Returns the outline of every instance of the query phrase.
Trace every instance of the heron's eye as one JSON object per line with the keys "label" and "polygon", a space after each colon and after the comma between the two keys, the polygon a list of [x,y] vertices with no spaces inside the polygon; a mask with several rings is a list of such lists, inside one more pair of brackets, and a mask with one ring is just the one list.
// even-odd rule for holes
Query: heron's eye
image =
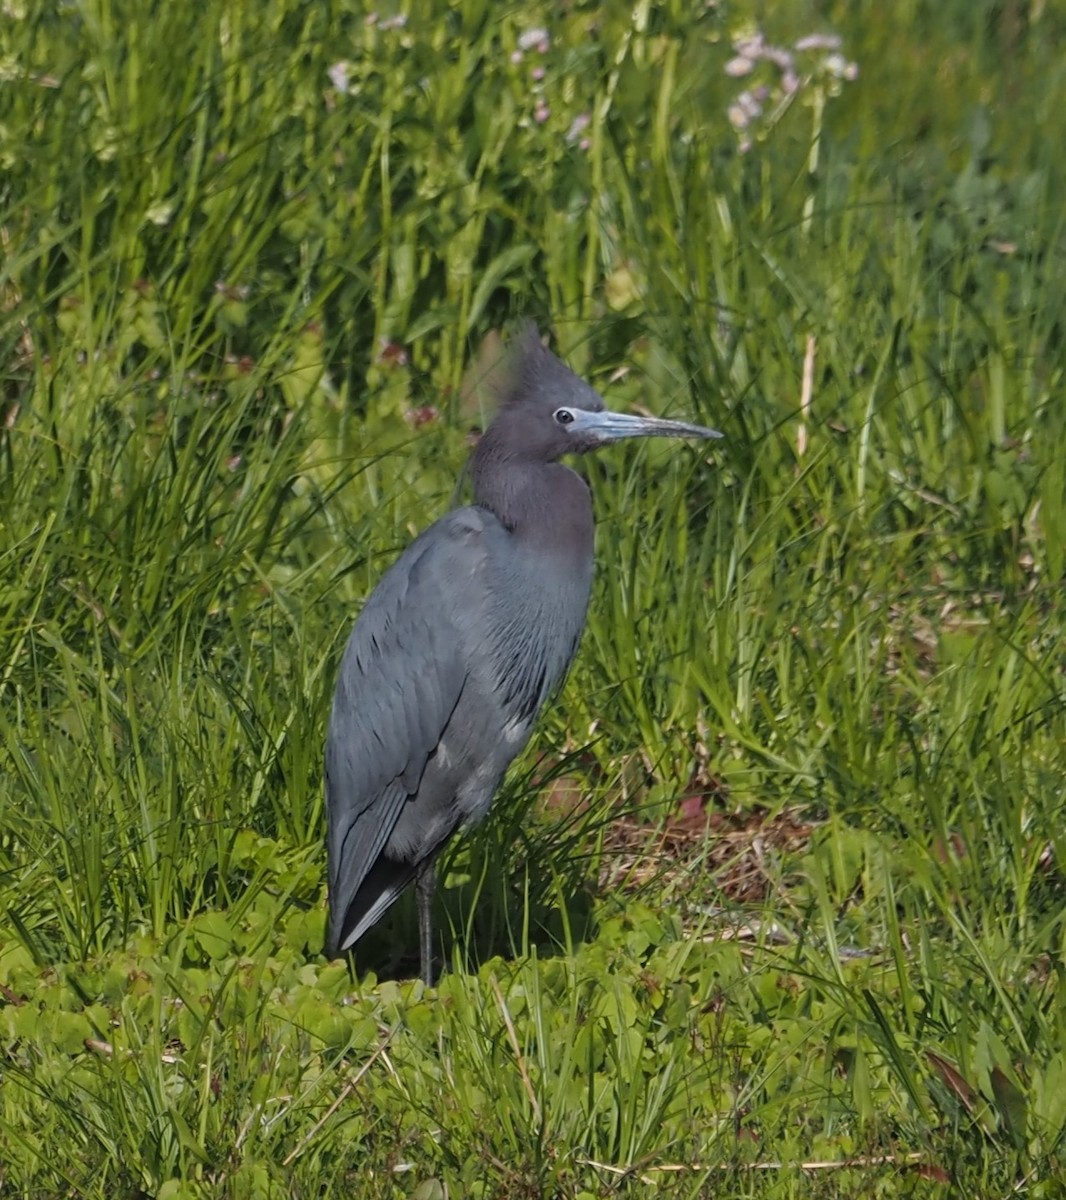
{"label": "heron's eye", "polygon": [[554,416],[555,421],[561,425],[568,425],[574,421],[574,414],[569,410],[565,408],[561,408],[555,411]]}

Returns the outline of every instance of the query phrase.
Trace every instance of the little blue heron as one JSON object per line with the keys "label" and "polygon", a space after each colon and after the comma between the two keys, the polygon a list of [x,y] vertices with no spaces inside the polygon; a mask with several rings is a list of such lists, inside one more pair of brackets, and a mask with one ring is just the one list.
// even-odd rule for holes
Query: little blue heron
{"label": "little blue heron", "polygon": [[627,438],[652,436],[717,438],[721,433],[698,425],[606,411],[600,395],[543,346],[535,328],[526,325],[512,342],[496,414],[473,451],[470,466],[475,502],[440,518],[409,545],[376,586],[356,621],[340,665],[325,751],[329,876],[328,953],[333,957],[349,950],[415,878],[423,980],[432,983],[432,908],[437,854],[460,826],[471,826],[484,817],[507,768],[526,743],[538,711],[566,675],[585,624],[593,568],[594,526],[590,492],[582,478],[557,460]]}

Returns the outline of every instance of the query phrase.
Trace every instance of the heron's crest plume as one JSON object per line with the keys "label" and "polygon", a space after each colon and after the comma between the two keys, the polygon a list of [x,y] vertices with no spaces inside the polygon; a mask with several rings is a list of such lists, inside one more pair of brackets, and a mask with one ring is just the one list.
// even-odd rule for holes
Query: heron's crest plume
{"label": "heron's crest plume", "polygon": [[497,412],[537,407],[552,410],[564,405],[600,412],[604,407],[602,399],[592,387],[574,373],[544,345],[535,324],[528,320],[522,322],[511,337],[496,371],[493,390]]}

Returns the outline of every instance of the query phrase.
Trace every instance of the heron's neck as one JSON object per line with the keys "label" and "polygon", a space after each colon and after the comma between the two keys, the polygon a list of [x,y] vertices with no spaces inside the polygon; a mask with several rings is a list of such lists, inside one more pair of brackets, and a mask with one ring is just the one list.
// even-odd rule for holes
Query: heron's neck
{"label": "heron's neck", "polygon": [[581,561],[592,558],[594,531],[591,498],[586,484],[575,472],[562,464],[475,454],[472,468],[476,503],[490,510],[520,543],[557,555]]}

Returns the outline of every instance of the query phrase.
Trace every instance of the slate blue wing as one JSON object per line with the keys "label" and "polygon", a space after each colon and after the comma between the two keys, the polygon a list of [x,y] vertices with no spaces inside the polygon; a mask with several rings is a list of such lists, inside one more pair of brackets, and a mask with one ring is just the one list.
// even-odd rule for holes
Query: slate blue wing
{"label": "slate blue wing", "polygon": [[485,593],[485,523],[495,519],[473,507],[450,513],[415,540],[384,576],[359,615],[342,659],[326,745],[326,799],[328,822],[329,894],[330,919],[327,949],[335,955],[348,948],[398,896],[419,865],[417,854],[387,855],[388,842],[405,806],[410,803],[463,691],[467,673],[463,647]]}

